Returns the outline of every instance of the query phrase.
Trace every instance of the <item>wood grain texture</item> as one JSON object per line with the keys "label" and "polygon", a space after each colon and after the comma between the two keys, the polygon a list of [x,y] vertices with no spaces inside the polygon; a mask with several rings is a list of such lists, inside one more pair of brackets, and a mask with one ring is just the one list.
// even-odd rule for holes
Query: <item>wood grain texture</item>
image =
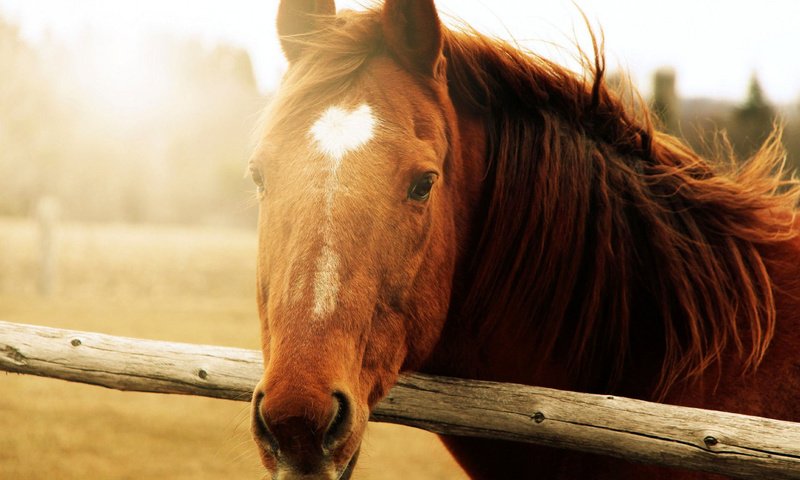
{"label": "wood grain texture", "polygon": [[[372,420],[405,424],[444,434],[504,439],[590,452],[643,462],[720,473],[736,478],[800,479],[800,424],[763,418],[660,404],[618,397],[569,392],[537,387],[408,374],[403,375],[387,397],[374,410]],[[120,390],[184,394],[247,401],[263,370],[261,352],[251,350],[136,339],[4,322],[0,322],[0,370],[48,377],[103,386]]]}

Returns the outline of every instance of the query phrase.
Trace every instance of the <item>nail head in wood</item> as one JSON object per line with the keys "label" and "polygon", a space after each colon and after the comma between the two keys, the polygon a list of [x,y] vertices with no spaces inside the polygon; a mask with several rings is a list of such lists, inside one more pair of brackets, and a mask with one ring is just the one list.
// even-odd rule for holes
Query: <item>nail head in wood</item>
{"label": "nail head in wood", "polygon": [[706,446],[708,447],[712,447],[718,444],[718,440],[714,436],[708,435],[706,436],[705,436],[703,440]]}

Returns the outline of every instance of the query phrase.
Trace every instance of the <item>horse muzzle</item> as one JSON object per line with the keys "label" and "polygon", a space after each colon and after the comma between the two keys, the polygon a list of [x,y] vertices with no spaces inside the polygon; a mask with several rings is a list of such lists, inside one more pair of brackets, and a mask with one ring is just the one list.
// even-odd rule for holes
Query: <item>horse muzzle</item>
{"label": "horse muzzle", "polygon": [[252,430],[263,464],[272,475],[273,480],[345,480],[350,478],[357,459],[361,436],[353,434],[362,431],[354,420],[353,403],[348,394],[337,390],[326,392],[322,389],[300,388],[277,390],[265,389],[259,386],[253,395]]}

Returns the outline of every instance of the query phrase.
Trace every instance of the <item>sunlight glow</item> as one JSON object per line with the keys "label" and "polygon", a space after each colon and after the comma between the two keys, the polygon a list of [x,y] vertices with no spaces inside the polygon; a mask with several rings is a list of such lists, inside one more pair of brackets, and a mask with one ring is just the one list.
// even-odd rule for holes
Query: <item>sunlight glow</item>
{"label": "sunlight glow", "polygon": [[119,36],[101,41],[88,42],[81,49],[81,57],[74,60],[73,73],[82,98],[88,100],[98,109],[114,116],[123,121],[135,122],[145,120],[168,104],[174,81],[170,76],[170,70],[162,53],[152,42],[145,42],[135,36]]}
{"label": "sunlight glow", "polygon": [[[800,2],[793,0],[764,0],[755,6],[749,2],[732,2],[724,0],[644,0],[637,2],[618,0],[545,0],[526,2],[513,0],[436,0],[437,6],[443,18],[451,24],[460,19],[482,31],[506,38],[511,38],[559,62],[569,64],[575,37],[585,48],[585,27],[578,8],[583,10],[593,25],[602,27],[605,34],[609,68],[628,71],[646,95],[652,74],[658,68],[670,66],[678,72],[678,89],[682,95],[734,99],[743,98],[752,73],[757,71],[769,98],[779,102],[796,102],[800,97],[800,62],[794,62],[792,48],[800,43],[800,30],[795,26],[800,14]],[[250,52],[261,89],[266,92],[274,88],[286,63],[281,53],[274,26],[278,0],[171,0],[166,2],[157,0],[72,0],[0,0],[0,13],[19,21],[24,34],[31,39],[52,35],[62,38],[74,38],[86,30],[161,32],[213,42],[221,41],[246,48]],[[359,8],[377,2],[373,0],[337,0],[338,9]]]}

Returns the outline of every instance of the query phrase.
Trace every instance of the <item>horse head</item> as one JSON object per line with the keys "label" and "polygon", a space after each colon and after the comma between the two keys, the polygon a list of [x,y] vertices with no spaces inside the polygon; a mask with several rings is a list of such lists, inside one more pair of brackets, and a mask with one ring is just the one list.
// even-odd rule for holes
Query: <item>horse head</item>
{"label": "horse head", "polygon": [[459,243],[457,207],[464,202],[452,165],[460,161],[457,120],[447,88],[441,26],[432,1],[388,0],[380,11],[336,13],[333,1],[282,0],[278,12],[278,30],[289,68],[266,116],[264,131],[250,165],[259,196],[258,297],[265,371],[253,397],[253,430],[263,463],[275,478],[349,478],[372,407],[385,396],[402,370],[419,367],[434,349],[447,316]]}

